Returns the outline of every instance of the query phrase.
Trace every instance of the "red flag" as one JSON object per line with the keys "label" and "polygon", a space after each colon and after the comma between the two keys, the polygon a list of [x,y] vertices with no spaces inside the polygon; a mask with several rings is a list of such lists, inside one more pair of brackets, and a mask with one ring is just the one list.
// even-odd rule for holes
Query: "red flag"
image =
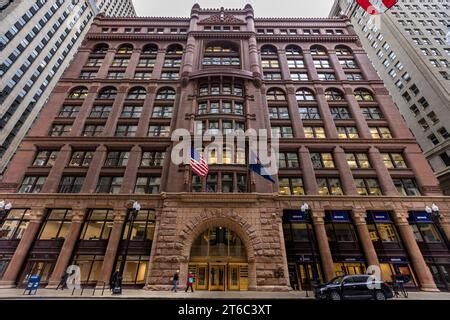
{"label": "red flag", "polygon": [[397,0],[356,0],[357,3],[367,12],[372,15],[376,14],[380,14],[385,12],[392,7],[397,3]]}

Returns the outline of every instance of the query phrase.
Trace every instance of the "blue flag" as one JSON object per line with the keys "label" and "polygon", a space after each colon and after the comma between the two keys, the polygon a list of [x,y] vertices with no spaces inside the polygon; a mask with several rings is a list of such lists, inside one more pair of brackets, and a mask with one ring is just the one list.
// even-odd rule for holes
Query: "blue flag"
{"label": "blue flag", "polygon": [[269,175],[264,167],[260,162],[259,158],[252,152],[250,152],[250,162],[249,169],[253,171],[264,178],[272,182],[273,183],[275,183],[275,181],[271,175]]}

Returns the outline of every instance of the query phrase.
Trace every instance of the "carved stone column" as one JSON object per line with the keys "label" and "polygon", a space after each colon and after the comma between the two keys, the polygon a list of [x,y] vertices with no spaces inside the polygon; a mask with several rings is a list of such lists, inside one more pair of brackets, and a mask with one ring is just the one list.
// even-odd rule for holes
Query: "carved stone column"
{"label": "carved stone column", "polygon": [[358,237],[365,255],[368,266],[375,265],[379,265],[379,261],[369,233],[366,221],[366,214],[365,210],[352,210],[352,218],[358,234]]}
{"label": "carved stone column", "polygon": [[15,287],[17,279],[28,254],[31,247],[40,229],[43,218],[45,215],[45,208],[41,207],[31,208],[32,211],[30,221],[10,262],[0,282],[0,288],[11,288]]}
{"label": "carved stone column", "polygon": [[317,242],[319,248],[319,252],[321,260],[325,281],[329,281],[335,277],[334,267],[333,260],[330,249],[327,235],[325,227],[325,220],[324,222],[325,212],[322,210],[317,212],[313,209],[312,216],[313,225]]}

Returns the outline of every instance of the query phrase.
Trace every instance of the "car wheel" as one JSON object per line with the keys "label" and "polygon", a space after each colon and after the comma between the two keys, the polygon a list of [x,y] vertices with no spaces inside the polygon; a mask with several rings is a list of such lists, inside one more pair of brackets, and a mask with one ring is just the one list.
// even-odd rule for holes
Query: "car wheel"
{"label": "car wheel", "polygon": [[382,301],[386,300],[386,295],[381,291],[377,291],[375,294],[375,299],[378,301]]}
{"label": "car wheel", "polygon": [[336,291],[332,291],[330,294],[330,299],[334,301],[338,301],[343,299],[342,298],[341,295],[337,292]]}

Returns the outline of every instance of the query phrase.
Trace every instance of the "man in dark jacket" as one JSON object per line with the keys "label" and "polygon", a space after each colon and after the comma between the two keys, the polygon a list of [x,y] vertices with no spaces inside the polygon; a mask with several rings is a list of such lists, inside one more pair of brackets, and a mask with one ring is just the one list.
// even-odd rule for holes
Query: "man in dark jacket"
{"label": "man in dark jacket", "polygon": [[177,288],[179,283],[179,270],[177,270],[174,274],[172,279],[173,283],[173,287],[172,287],[171,291],[176,292],[177,292]]}
{"label": "man in dark jacket", "polygon": [[61,290],[65,290],[63,289],[67,288],[67,282],[69,275],[69,273],[65,272],[64,272],[63,276],[62,276],[60,281],[56,289],[57,291],[61,286]]}

